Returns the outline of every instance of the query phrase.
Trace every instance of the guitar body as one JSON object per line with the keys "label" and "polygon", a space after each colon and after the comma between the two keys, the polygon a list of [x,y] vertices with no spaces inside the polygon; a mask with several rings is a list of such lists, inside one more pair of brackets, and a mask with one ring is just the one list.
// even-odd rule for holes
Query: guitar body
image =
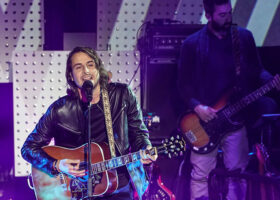
{"label": "guitar body", "polygon": [[[87,194],[87,177],[79,177],[81,178],[70,177],[65,174],[60,173],[58,176],[54,177],[47,174],[33,167],[32,168],[32,177],[35,193],[37,200],[69,200],[74,197],[79,198],[84,198]],[[97,174],[93,174],[93,196],[101,196],[105,194],[114,192],[118,186],[118,179],[116,170],[110,170]],[[47,154],[56,159],[78,159],[82,162],[87,161],[87,155],[85,154],[87,145],[82,146],[74,149],[70,149],[56,146],[47,146],[42,148]],[[104,143],[101,144],[93,143],[91,144],[92,152],[91,158],[93,163],[97,163],[106,160],[110,159],[110,155],[108,145]]]}
{"label": "guitar body", "polygon": [[[142,150],[117,157],[111,158],[109,148],[106,143],[97,144],[92,142],[91,144],[92,152],[91,156],[92,164],[91,166],[92,170],[92,188],[93,196],[102,196],[113,193],[118,187],[118,178],[116,168],[125,166],[129,163],[133,163],[142,159],[141,154]],[[88,188],[87,189],[88,175],[81,177],[75,177],[61,173],[57,176],[51,176],[40,170],[32,167],[32,177],[35,193],[37,200],[74,200],[87,198],[87,194]],[[47,154],[54,158],[59,160],[66,159],[80,160],[79,169],[86,170],[87,164],[87,144],[73,149],[55,146],[46,146],[42,148]],[[164,139],[161,146],[155,147],[145,151],[145,153],[152,156],[163,153],[171,157],[173,156],[181,155],[185,150],[185,142],[178,134],[177,136]]]}
{"label": "guitar body", "polygon": [[167,187],[166,188],[162,182],[160,174],[159,168],[157,165],[153,164],[152,167],[152,173],[150,183],[148,188],[143,196],[143,200],[175,200],[175,196]]}
{"label": "guitar body", "polygon": [[[181,130],[188,139],[188,140],[193,146],[198,147],[202,147],[209,143],[210,139],[206,131],[201,124],[200,121],[199,117],[194,113],[190,113],[192,114],[185,115],[181,120],[180,125]],[[196,130],[197,128],[197,131],[193,131],[191,130]]]}
{"label": "guitar body", "polygon": [[182,132],[192,146],[192,150],[197,153],[201,154],[205,154],[210,152],[216,148],[220,141],[227,132],[231,131],[236,130],[243,126],[238,122],[234,122],[228,117],[224,115],[223,110],[227,105],[228,99],[231,93],[229,92],[222,97],[213,107],[214,109],[218,110],[217,115],[218,117],[212,120],[207,123],[199,119],[198,115],[192,112],[182,117],[180,123],[180,128]]}

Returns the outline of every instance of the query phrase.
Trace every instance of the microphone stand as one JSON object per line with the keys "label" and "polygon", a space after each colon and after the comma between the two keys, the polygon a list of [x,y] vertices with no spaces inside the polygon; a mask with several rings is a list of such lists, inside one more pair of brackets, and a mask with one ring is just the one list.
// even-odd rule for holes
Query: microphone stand
{"label": "microphone stand", "polygon": [[93,189],[92,180],[92,167],[91,162],[92,164],[91,155],[91,111],[90,113],[91,104],[92,103],[88,102],[88,144],[87,153],[88,157],[87,161],[88,175],[87,187],[88,191],[88,199],[91,199],[92,195],[92,187]]}
{"label": "microphone stand", "polygon": [[91,114],[90,110],[91,106],[91,102],[93,98],[92,95],[94,87],[91,81],[88,80],[83,83],[82,87],[85,93],[88,104],[88,138],[87,159],[88,176],[87,185],[87,195],[86,199],[88,199],[90,200],[93,195],[92,194],[93,185],[92,182],[93,178],[92,177],[92,169],[91,150]]}

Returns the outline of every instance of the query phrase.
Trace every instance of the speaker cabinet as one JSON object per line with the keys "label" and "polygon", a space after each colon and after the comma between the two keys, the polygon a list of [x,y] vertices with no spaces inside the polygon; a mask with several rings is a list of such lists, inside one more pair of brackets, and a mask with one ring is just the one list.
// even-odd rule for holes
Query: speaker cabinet
{"label": "speaker cabinet", "polygon": [[147,57],[143,66],[141,75],[142,81],[141,100],[142,106],[144,113],[146,112],[153,113],[160,118],[159,127],[155,130],[150,130],[150,138],[159,138],[168,137],[177,127],[177,118],[180,111],[180,107],[182,104],[179,99],[176,85],[177,75],[177,63],[176,59],[172,58],[155,58]]}

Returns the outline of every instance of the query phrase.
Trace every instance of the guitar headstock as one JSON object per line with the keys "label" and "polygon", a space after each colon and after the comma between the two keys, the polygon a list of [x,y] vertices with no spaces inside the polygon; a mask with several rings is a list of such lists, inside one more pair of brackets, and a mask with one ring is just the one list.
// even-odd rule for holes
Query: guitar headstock
{"label": "guitar headstock", "polygon": [[158,153],[163,153],[167,155],[168,155],[169,158],[183,155],[183,153],[186,149],[186,144],[184,140],[181,135],[175,135],[177,136],[173,136],[167,139],[162,140],[162,144],[161,146],[157,148]]}

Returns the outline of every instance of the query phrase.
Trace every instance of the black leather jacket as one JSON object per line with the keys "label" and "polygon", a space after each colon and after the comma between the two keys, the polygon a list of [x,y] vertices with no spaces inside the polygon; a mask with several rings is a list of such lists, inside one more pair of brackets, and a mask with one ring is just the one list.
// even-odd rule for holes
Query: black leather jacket
{"label": "black leather jacket", "polygon": [[[86,141],[85,126],[83,112],[81,106],[81,101],[75,97],[67,95],[57,100],[48,108],[47,112],[43,115],[33,131],[27,138],[21,150],[23,158],[32,164],[32,166],[40,169],[50,174],[54,174],[52,166],[55,159],[47,155],[47,154],[40,148],[49,144],[53,137],[56,145],[71,148],[77,147],[83,145]],[[110,101],[114,135],[116,147],[121,154],[126,154],[130,151],[136,151],[145,147],[150,144],[151,144],[148,138],[148,131],[142,120],[142,114],[140,108],[132,91],[127,85],[118,83],[110,83],[107,87]],[[138,186],[136,182],[141,183],[146,183],[145,177],[142,164],[138,163],[134,163],[127,167],[132,179],[139,178],[143,180],[133,181],[140,197],[146,188],[146,184]]]}

